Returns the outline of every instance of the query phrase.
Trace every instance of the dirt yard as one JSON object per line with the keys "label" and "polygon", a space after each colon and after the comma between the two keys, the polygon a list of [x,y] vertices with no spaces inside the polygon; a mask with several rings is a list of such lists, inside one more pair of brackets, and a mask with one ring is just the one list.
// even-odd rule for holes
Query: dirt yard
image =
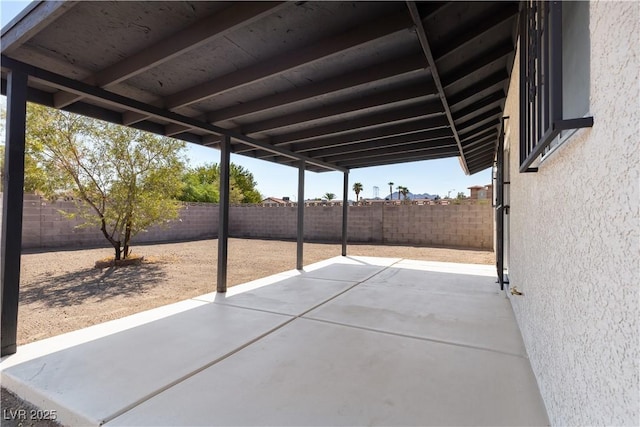
{"label": "dirt yard", "polygon": [[[94,268],[95,261],[113,255],[109,249],[96,249],[27,253],[22,257],[18,339],[20,345],[200,295],[216,291],[217,240],[196,241],[133,247],[134,253],[145,257],[145,262],[138,266],[98,269]],[[295,268],[296,258],[296,243],[281,241],[229,239],[228,284],[232,286]],[[392,246],[350,245],[347,254],[467,263],[493,264],[495,260],[493,252],[436,248]],[[331,244],[304,243],[304,265],[340,255],[341,245]]]}

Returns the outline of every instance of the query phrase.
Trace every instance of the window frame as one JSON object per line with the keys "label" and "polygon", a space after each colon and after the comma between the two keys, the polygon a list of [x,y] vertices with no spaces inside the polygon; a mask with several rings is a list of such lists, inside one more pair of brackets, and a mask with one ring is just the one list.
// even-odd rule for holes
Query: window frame
{"label": "window frame", "polygon": [[520,172],[536,172],[537,168],[531,166],[563,131],[593,126],[593,116],[568,119],[563,119],[562,46],[562,1],[549,2],[545,1],[528,0],[523,3],[520,18],[520,166]]}

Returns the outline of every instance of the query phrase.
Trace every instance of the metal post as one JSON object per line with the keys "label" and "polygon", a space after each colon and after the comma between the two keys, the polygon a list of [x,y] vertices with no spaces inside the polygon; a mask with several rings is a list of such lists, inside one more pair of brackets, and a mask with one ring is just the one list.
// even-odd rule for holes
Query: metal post
{"label": "metal post", "polygon": [[219,210],[218,250],[217,281],[217,292],[222,293],[226,292],[227,288],[227,269],[228,247],[229,209],[230,157],[230,137],[225,135],[220,142],[221,155],[220,166],[220,187],[219,191],[220,195]]}
{"label": "metal post", "polygon": [[17,326],[19,294],[22,232],[23,199],[25,145],[27,82],[27,75],[21,72],[11,71],[8,76],[7,87],[7,104],[4,187],[3,212],[0,266],[2,303],[1,312],[1,356],[13,354],[17,351]]}
{"label": "metal post", "polygon": [[497,146],[496,163],[496,207],[495,211],[496,219],[496,248],[495,252],[498,281],[501,290],[504,290],[504,215],[505,211],[504,200],[504,136],[505,118],[503,117]]}
{"label": "metal post", "polygon": [[347,256],[347,240],[348,228],[347,224],[348,216],[348,202],[349,180],[349,173],[344,171],[343,186],[343,198],[342,221],[342,256]]}
{"label": "metal post", "polygon": [[296,268],[300,271],[303,267],[303,246],[304,224],[304,200],[305,170],[305,163],[303,159],[299,162],[298,185],[298,200],[297,223],[297,259]]}

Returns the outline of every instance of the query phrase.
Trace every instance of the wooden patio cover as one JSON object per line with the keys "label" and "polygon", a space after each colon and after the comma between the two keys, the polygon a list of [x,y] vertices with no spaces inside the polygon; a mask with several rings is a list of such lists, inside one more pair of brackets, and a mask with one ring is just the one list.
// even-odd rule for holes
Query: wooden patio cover
{"label": "wooden patio cover", "polygon": [[[465,173],[472,174],[493,166],[518,33],[519,2],[259,2],[35,1],[1,31],[1,91],[8,96],[2,245],[2,355],[15,353],[19,293],[26,100],[222,150],[217,290],[226,292],[228,217],[229,155],[234,153],[299,168],[299,200],[304,200],[304,171],[339,171],[344,173],[343,233],[342,254],[346,256],[348,173],[349,169],[457,156]],[[297,269],[302,269],[303,203],[298,208],[298,238]]]}

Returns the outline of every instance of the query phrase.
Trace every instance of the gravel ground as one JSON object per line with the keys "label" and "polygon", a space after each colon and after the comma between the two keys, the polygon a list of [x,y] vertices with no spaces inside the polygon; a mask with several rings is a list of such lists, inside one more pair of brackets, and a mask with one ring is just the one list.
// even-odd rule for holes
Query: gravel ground
{"label": "gravel ground", "polygon": [[[18,340],[20,345],[200,295],[216,290],[217,240],[194,241],[133,247],[133,253],[146,257],[144,263],[138,266],[98,269],[93,267],[96,261],[112,255],[108,248],[27,253],[22,258]],[[296,258],[296,243],[287,241],[229,239],[228,284],[232,286],[295,268]],[[494,252],[438,248],[370,245],[349,245],[347,254],[467,263],[494,264]],[[331,244],[304,243],[304,265],[340,255],[341,245]]]}

